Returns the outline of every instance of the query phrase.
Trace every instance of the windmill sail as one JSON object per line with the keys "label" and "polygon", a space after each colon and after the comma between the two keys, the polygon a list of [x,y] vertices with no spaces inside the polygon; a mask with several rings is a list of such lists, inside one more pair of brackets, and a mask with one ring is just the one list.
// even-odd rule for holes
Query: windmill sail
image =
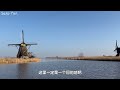
{"label": "windmill sail", "polygon": [[22,43],[24,43],[24,33],[22,29]]}
{"label": "windmill sail", "polygon": [[118,47],[117,43],[117,39],[116,42],[116,46],[114,51],[116,51],[117,52],[116,56],[120,56],[120,47]]}
{"label": "windmill sail", "polygon": [[24,41],[24,33],[22,29],[22,43],[18,44],[8,44],[8,46],[14,46],[12,45],[17,46],[19,46],[19,49],[17,54],[17,58],[20,58],[24,56],[28,57],[32,56],[30,55],[29,54],[27,47],[27,46],[36,45],[38,44],[36,43],[26,44]]}
{"label": "windmill sail", "polygon": [[118,47],[117,44],[117,39],[116,42],[116,49]]}

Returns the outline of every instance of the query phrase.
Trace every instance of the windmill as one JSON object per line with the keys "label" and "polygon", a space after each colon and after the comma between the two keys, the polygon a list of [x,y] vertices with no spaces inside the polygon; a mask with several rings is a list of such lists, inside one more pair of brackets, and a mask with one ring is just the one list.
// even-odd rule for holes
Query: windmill
{"label": "windmill", "polygon": [[[33,58],[34,57],[31,52],[28,52],[28,50],[32,44],[33,45],[38,45],[36,43],[30,44],[26,44],[24,41],[24,33],[22,29],[22,42],[19,44],[8,44],[8,46],[14,46],[18,47],[17,59],[18,58]],[[27,47],[28,45],[29,47],[29,48]]]}
{"label": "windmill", "polygon": [[117,39],[116,41],[116,46],[114,51],[118,51],[117,52],[116,56],[119,56],[120,54],[120,47],[118,47],[117,43]]}

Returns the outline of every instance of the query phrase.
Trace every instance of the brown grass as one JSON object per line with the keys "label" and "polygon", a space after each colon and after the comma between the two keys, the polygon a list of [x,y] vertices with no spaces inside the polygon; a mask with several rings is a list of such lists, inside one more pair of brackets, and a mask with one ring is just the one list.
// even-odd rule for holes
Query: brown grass
{"label": "brown grass", "polygon": [[120,57],[110,56],[93,56],[89,57],[85,56],[86,57],[65,57],[62,59],[75,60],[94,60],[107,61],[120,61]]}
{"label": "brown grass", "polygon": [[22,63],[35,62],[39,62],[41,60],[39,58],[35,58],[23,59],[19,58],[21,59],[17,58],[0,58],[0,64],[7,64],[18,63]]}

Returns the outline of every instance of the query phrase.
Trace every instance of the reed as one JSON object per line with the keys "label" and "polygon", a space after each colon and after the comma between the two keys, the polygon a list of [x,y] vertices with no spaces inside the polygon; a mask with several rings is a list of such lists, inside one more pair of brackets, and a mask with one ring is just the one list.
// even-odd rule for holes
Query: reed
{"label": "reed", "polygon": [[0,64],[10,64],[17,63],[15,64],[24,63],[35,62],[39,62],[41,60],[38,58],[31,58],[25,59],[19,58],[21,59],[17,58],[0,58]]}
{"label": "reed", "polygon": [[65,57],[62,59],[75,60],[94,60],[107,61],[120,61],[120,57],[110,56],[95,56],[87,57],[89,56],[86,56],[82,57]]}

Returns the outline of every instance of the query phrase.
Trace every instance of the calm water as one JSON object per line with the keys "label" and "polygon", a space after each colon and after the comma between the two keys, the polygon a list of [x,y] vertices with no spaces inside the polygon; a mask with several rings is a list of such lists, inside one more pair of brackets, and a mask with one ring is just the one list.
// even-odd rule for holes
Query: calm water
{"label": "calm water", "polygon": [[[42,59],[41,62],[37,63],[21,64],[1,64],[0,67],[0,79],[120,79],[120,62],[102,61],[89,61],[79,60],[81,61],[73,60],[62,60],[56,59],[58,60],[52,59],[54,60],[46,59]],[[81,73],[74,74],[68,73],[63,73],[53,74],[52,71],[54,72],[56,69],[58,72],[67,71],[67,70],[72,71],[81,71]],[[45,70],[47,72],[51,72],[45,74]]]}

